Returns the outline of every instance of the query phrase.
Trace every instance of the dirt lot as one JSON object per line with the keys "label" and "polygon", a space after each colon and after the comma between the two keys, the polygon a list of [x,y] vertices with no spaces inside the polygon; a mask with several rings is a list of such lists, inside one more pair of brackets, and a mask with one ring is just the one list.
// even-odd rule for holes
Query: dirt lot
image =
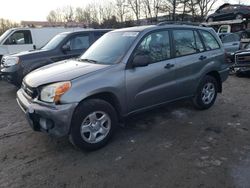
{"label": "dirt lot", "polygon": [[182,102],[136,116],[127,120],[125,127],[119,129],[113,139],[105,148],[92,152],[82,152],[73,148],[66,138],[59,139],[51,138],[41,133],[33,132],[29,127],[15,100],[16,88],[0,80],[0,187],[101,187],[105,188],[114,187],[158,187],[250,187],[250,100],[250,78],[230,77],[224,85],[224,93],[218,96],[216,104],[210,109],[206,111],[197,111],[187,102]]}

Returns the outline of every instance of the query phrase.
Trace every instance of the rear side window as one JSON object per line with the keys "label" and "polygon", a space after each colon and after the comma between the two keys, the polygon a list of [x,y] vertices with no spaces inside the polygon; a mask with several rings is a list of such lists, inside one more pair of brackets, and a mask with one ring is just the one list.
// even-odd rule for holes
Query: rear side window
{"label": "rear side window", "polygon": [[198,53],[205,50],[200,39],[196,31],[190,30],[174,30],[173,32],[175,48],[176,51],[175,52],[176,56],[178,57],[191,54]]}
{"label": "rear side window", "polygon": [[98,39],[106,33],[102,32],[96,32],[95,34],[94,32],[95,40],[97,40]]}
{"label": "rear side window", "polygon": [[5,42],[4,44],[7,45],[17,45],[32,44],[32,40],[31,33],[29,30],[21,30],[14,32]]}
{"label": "rear side window", "polygon": [[220,47],[217,41],[214,36],[210,33],[206,31],[201,31],[201,33],[205,46],[207,50],[211,50],[220,48]]}
{"label": "rear side window", "polygon": [[169,32],[167,31],[159,31],[152,33],[145,37],[142,41],[137,48],[135,52],[135,55],[140,54],[148,54],[151,59],[152,63],[163,61],[170,58],[170,51]]}

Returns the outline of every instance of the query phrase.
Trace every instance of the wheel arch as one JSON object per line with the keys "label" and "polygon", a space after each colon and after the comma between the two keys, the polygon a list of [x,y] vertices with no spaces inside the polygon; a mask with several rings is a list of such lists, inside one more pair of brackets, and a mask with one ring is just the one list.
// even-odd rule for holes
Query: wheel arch
{"label": "wheel arch", "polygon": [[113,106],[117,114],[117,116],[119,119],[120,121],[122,118],[122,108],[117,96],[114,93],[110,92],[98,92],[100,93],[96,93],[89,96],[81,100],[79,104],[87,100],[92,99],[99,99],[103,100],[107,102]]}
{"label": "wheel arch", "polygon": [[206,74],[207,75],[211,76],[215,78],[218,84],[218,92],[221,93],[222,91],[222,83],[220,75],[217,71],[211,71]]}

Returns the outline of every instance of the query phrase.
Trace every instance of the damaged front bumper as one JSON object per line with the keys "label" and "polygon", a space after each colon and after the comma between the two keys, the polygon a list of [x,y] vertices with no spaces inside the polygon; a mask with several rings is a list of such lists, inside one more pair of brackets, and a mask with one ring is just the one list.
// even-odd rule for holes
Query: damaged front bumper
{"label": "damaged front bumper", "polygon": [[45,103],[44,103],[30,99],[25,95],[23,90],[19,89],[17,93],[17,102],[22,110],[25,114],[28,121],[33,130],[45,132],[51,135],[58,137],[64,136],[69,134],[70,129],[71,121],[74,110],[78,103],[68,104],[56,105],[52,105]]}

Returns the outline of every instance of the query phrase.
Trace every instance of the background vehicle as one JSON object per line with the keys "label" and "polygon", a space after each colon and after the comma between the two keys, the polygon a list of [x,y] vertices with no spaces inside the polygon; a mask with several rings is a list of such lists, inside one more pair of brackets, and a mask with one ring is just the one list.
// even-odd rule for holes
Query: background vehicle
{"label": "background vehicle", "polygon": [[145,26],[128,28],[112,31],[106,34],[97,41],[78,59],[59,62],[43,67],[32,72],[25,77],[21,88],[17,93],[17,101],[29,119],[30,124],[36,132],[43,130],[51,135],[62,136],[69,135],[72,143],[83,149],[96,149],[105,145],[114,133],[118,120],[124,117],[184,98],[191,98],[198,109],[208,109],[214,104],[218,92],[222,92],[222,82],[228,78],[228,66],[225,62],[225,53],[219,38],[213,29],[209,28],[179,25],[158,25],[156,26]]}
{"label": "background vehicle", "polygon": [[222,33],[224,34],[219,34],[219,38],[220,37],[223,44],[224,49],[225,47],[226,52],[231,53],[235,52],[239,50],[241,45],[241,39],[239,35],[240,34],[232,33]]}
{"label": "background vehicle", "polygon": [[250,43],[249,43],[244,47],[245,48],[241,50],[237,52],[236,52],[234,56],[235,60],[233,67],[235,69],[236,75],[241,76],[246,75],[250,75]]}
{"label": "background vehicle", "polygon": [[240,19],[246,18],[250,18],[250,6],[241,5],[235,4],[236,5],[225,3],[216,10],[214,14],[209,15],[206,21],[209,22],[225,20]]}
{"label": "background vehicle", "polygon": [[1,63],[1,69],[0,74],[1,72],[3,78],[8,81],[18,86],[20,86],[22,82],[23,77],[32,71],[40,67],[53,63],[57,61],[63,60],[71,58],[75,58],[82,54],[86,49],[100,37],[104,34],[111,30],[105,29],[84,29],[86,30],[79,31],[62,33],[57,35],[52,39],[43,47],[39,50],[23,52],[8,56],[4,56]]}
{"label": "background vehicle", "polygon": [[7,30],[5,33],[0,36],[0,61],[2,57],[2,56],[10,54],[17,53],[23,51],[38,49],[45,45],[48,41],[56,35],[63,32],[69,31],[73,31],[81,29],[82,28],[65,28],[61,27],[57,28],[56,27],[54,28],[15,28]]}

